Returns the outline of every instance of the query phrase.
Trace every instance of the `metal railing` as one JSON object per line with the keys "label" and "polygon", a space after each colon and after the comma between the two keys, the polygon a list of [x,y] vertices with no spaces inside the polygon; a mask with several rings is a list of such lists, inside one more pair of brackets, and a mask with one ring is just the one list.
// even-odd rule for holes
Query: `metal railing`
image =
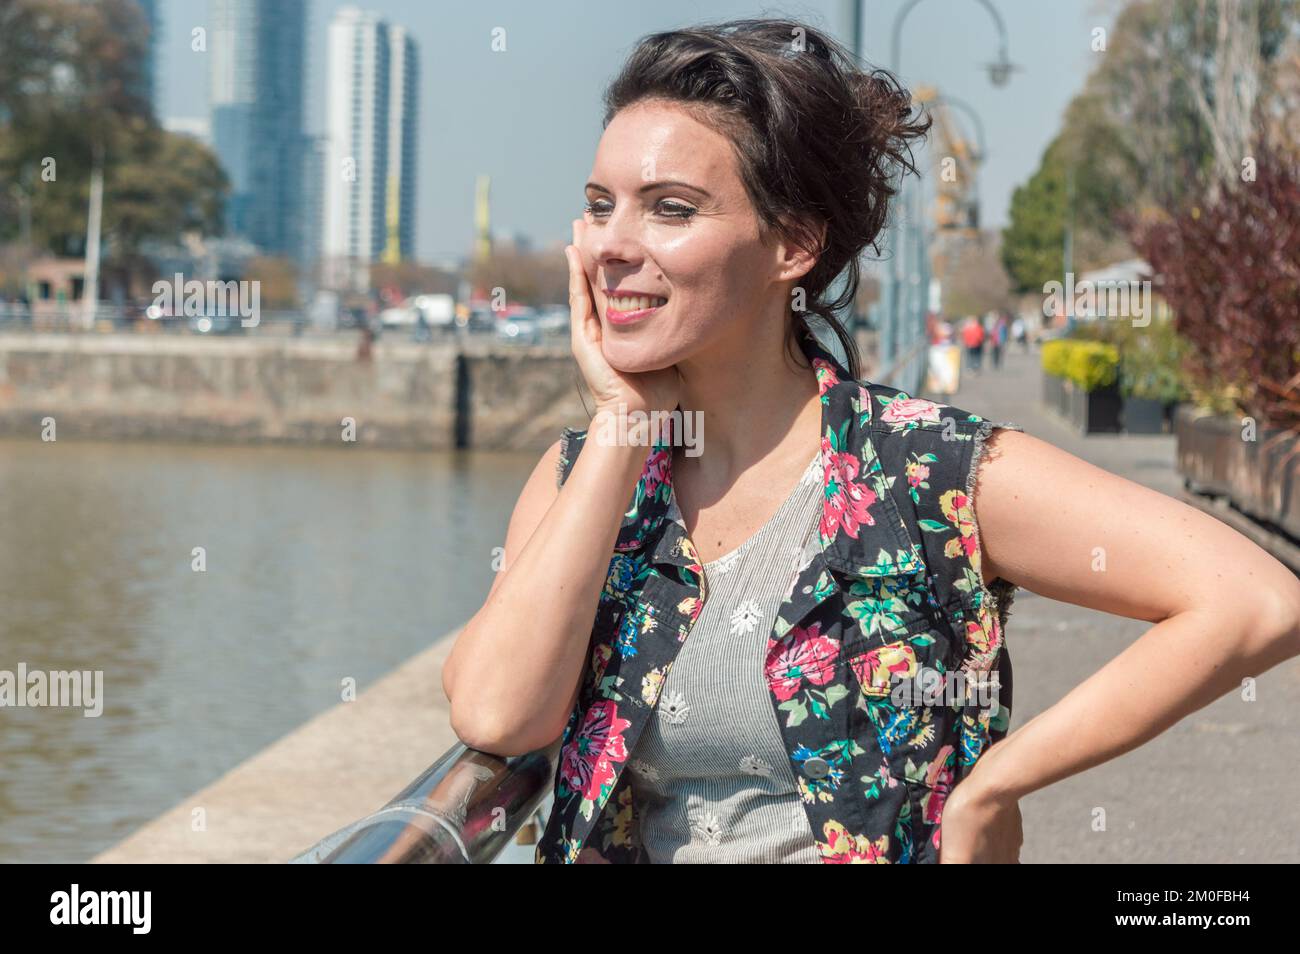
{"label": "metal railing", "polygon": [[560,745],[559,739],[549,747],[519,756],[503,757],[475,750],[459,742],[382,808],[328,836],[288,862],[314,864],[490,864],[522,828],[537,825],[540,806],[551,791]]}

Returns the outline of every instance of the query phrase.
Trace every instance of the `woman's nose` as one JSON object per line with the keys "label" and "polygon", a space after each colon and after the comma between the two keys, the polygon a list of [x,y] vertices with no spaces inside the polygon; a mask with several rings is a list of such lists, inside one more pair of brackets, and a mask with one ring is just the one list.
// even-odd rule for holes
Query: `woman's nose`
{"label": "woman's nose", "polygon": [[588,225],[585,232],[592,258],[596,264],[637,262],[642,254],[638,223],[630,211],[616,209],[605,218]]}

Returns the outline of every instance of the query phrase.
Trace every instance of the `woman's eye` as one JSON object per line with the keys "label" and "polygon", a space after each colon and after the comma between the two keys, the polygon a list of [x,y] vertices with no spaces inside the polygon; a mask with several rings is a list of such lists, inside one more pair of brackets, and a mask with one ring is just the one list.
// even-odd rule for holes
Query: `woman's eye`
{"label": "woman's eye", "polygon": [[674,218],[687,219],[696,214],[697,210],[691,207],[669,201],[665,201],[659,204],[665,215]]}
{"label": "woman's eye", "polygon": [[[692,207],[666,200],[660,202],[657,207],[657,211],[666,218],[688,219],[699,211]],[[611,208],[610,203],[604,200],[599,200],[594,202],[589,202],[584,205],[584,212],[590,214],[596,218],[606,217],[610,212]]]}

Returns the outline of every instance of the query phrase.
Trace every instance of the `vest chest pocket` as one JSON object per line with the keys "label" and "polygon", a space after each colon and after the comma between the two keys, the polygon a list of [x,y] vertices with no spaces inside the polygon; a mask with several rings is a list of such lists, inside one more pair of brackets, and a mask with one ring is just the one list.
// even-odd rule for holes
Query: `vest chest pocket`
{"label": "vest chest pocket", "polygon": [[929,787],[941,784],[950,768],[955,728],[960,714],[960,686],[954,675],[962,657],[962,647],[945,615],[925,613],[905,621],[904,627],[874,636],[874,645],[848,655],[847,664],[856,687],[855,706],[849,718],[854,738],[876,741],[875,780],[863,776],[866,787],[904,782]]}

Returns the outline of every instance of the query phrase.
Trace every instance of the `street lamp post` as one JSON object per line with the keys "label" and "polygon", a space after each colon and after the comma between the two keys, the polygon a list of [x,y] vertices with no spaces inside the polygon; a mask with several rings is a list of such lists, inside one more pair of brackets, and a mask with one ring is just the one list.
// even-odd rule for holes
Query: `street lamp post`
{"label": "street lamp post", "polygon": [[[877,307],[881,362],[885,378],[892,378],[897,370],[890,365],[898,353],[925,334],[924,318],[927,290],[920,287],[927,249],[924,224],[921,220],[921,191],[918,183],[903,181],[901,206],[907,210],[906,220],[889,225],[886,244],[893,259],[883,271],[881,294]],[[998,58],[986,66],[991,83],[996,87],[1005,86],[1016,67],[1008,57],[1008,36],[1004,22],[991,0],[975,0],[991,15],[998,33]],[[890,70],[896,77],[900,70],[902,26],[907,16],[922,0],[906,0],[896,15],[892,26]],[[858,57],[861,28],[861,3],[857,0],[849,0],[850,40],[854,54]],[[913,375],[915,380],[900,380],[895,385],[907,390],[918,390],[923,380],[924,367],[922,363],[921,372]],[[910,258],[909,278],[906,282],[902,273],[904,253]],[[922,321],[903,322],[904,315],[921,315]],[[906,307],[903,301],[904,295],[908,298]]]}

